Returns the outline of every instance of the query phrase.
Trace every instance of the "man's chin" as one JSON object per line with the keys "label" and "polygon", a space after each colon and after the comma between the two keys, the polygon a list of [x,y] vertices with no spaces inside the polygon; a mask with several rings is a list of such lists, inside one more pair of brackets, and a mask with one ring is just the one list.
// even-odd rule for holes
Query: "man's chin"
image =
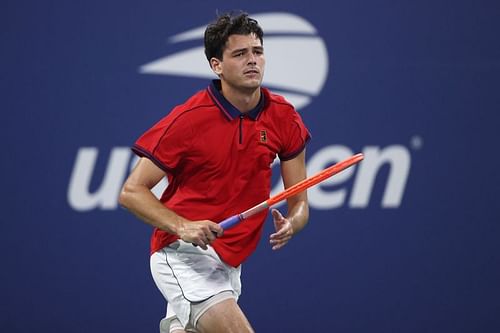
{"label": "man's chin", "polygon": [[243,85],[243,87],[250,89],[256,89],[260,87],[262,82],[262,80],[258,79],[253,79],[255,80],[250,80],[246,81]]}

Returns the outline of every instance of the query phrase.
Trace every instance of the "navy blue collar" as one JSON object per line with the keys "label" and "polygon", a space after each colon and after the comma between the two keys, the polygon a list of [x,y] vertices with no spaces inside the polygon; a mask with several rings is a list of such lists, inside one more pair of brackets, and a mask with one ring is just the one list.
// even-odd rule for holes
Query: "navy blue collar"
{"label": "navy blue collar", "polygon": [[231,120],[239,117],[243,114],[253,120],[256,120],[261,112],[264,108],[265,102],[264,94],[261,89],[261,94],[259,102],[255,108],[245,113],[242,113],[225,98],[220,91],[221,89],[221,81],[217,79],[212,81],[212,82],[207,89],[210,95],[215,103],[224,114]]}

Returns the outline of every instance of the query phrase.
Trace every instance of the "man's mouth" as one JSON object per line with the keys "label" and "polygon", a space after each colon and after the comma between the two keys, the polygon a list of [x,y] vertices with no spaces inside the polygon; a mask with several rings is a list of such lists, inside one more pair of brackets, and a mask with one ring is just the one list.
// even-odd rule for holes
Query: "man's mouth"
{"label": "man's mouth", "polygon": [[250,74],[252,75],[259,74],[259,71],[256,69],[251,69],[244,72],[245,75]]}

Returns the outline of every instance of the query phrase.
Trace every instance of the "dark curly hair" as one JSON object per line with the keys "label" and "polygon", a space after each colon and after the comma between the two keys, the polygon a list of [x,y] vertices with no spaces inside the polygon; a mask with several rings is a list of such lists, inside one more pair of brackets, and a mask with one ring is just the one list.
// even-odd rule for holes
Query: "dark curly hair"
{"label": "dark curly hair", "polygon": [[229,36],[237,34],[238,35],[246,35],[254,33],[260,40],[263,45],[263,31],[256,20],[249,17],[247,13],[241,12],[237,14],[231,13],[226,13],[221,15],[213,22],[208,25],[204,34],[204,38],[205,54],[209,62],[212,57],[222,60],[223,52]]}

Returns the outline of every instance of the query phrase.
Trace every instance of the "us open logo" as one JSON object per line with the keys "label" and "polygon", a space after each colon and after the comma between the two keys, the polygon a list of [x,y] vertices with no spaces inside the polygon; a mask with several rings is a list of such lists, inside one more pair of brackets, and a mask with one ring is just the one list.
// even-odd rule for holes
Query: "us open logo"
{"label": "us open logo", "polygon": [[[310,22],[294,14],[278,12],[271,12],[252,15],[265,31],[264,45],[267,65],[263,84],[275,92],[282,95],[298,109],[304,108],[321,92],[329,73],[328,52],[324,41]],[[378,204],[383,208],[399,208],[404,195],[412,161],[411,151],[419,151],[423,145],[423,139],[417,135],[411,138],[409,145],[393,144],[385,146],[369,145],[355,152],[361,151],[366,157],[361,164],[323,182],[323,186],[316,185],[308,190],[310,208],[324,210],[345,207],[362,209],[368,207],[375,187],[375,181],[381,169],[388,165],[389,169],[383,189],[382,199]],[[113,147],[108,157],[99,147],[80,147],[77,153],[72,173],[68,185],[67,200],[72,209],[82,212],[96,210],[112,210],[118,207],[117,199],[122,185],[127,175],[137,162],[138,157],[132,155],[129,147]],[[203,45],[182,50],[153,61],[146,63],[139,67],[139,73],[210,79],[216,78],[205,60]],[[329,144],[310,155],[306,164],[308,176],[314,174],[330,165],[347,158],[355,153],[350,147],[338,144]],[[203,34],[206,26],[204,25],[172,36],[169,40],[173,44],[189,41],[202,45]],[[168,184],[165,178],[153,188],[153,192],[158,198]],[[104,174],[95,171],[98,158],[108,160]],[[271,196],[283,191],[283,184],[280,182],[272,186]],[[97,177],[99,184],[95,190],[91,190],[91,181]],[[267,133],[260,132],[259,139],[262,143],[268,140]],[[303,58],[308,58],[308,66],[300,66]]]}
{"label": "us open logo", "polygon": [[[290,13],[275,12],[250,15],[259,22],[265,33],[264,40],[264,47],[266,59],[266,68],[263,84],[274,92],[283,96],[299,110],[311,103],[313,97],[320,93],[328,76],[329,65],[326,45],[313,25],[301,17]],[[201,46],[194,47],[171,54],[140,66],[139,72],[145,74],[169,75],[212,79],[216,76],[210,69],[205,57],[203,45],[203,36],[206,25],[204,25],[175,35],[169,38],[170,43],[174,43],[199,40]],[[308,59],[308,66],[300,66],[304,58]]]}

